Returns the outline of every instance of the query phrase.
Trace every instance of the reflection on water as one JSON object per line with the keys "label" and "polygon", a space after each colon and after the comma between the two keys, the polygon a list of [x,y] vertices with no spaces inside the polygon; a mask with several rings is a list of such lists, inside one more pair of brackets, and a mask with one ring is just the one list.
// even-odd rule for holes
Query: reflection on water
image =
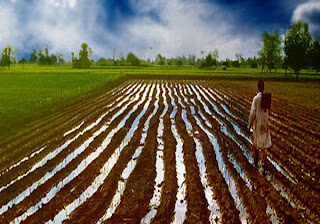
{"label": "reflection on water", "polygon": [[[100,146],[78,165],[76,169],[75,169],[66,177],[49,191],[44,198],[41,199],[36,205],[29,208],[28,211],[23,214],[15,219],[17,221],[22,221],[32,214],[40,208],[41,208],[44,203],[48,203],[63,187],[76,177],[93,161],[101,154],[110,143],[112,138],[116,132],[122,128],[126,121],[130,116],[137,108],[143,101],[146,97],[146,92],[142,98],[139,102],[125,117],[118,125],[115,129],[111,130],[111,131]],[[108,125],[104,125],[101,129],[96,132],[86,141],[77,149],[72,153],[67,156],[53,171],[47,173],[44,177],[39,180],[41,184],[50,178],[74,159],[78,155],[85,150],[88,146],[94,139],[97,136],[107,129]],[[121,114],[125,110],[121,110],[112,117],[109,123]],[[25,197],[30,194],[29,187],[21,197]],[[36,182],[32,185],[34,191],[40,184]],[[147,89],[150,87],[148,85]]]}
{"label": "reflection on water", "polygon": [[[210,216],[209,219],[210,223],[214,223],[216,219],[220,219],[220,214],[218,206],[216,202],[217,201],[213,199],[213,193],[207,179],[207,174],[203,152],[203,150],[200,142],[198,138],[194,136],[191,123],[188,120],[186,115],[186,111],[183,106],[180,97],[177,95],[179,103],[183,107],[182,111],[183,117],[182,115],[185,124],[187,128],[188,134],[193,137],[196,145],[196,159],[198,164],[200,175],[201,182],[204,188],[205,194],[208,204],[208,208],[210,212]],[[192,111],[194,111],[194,107],[190,105],[191,112]],[[185,99],[184,97],[184,102],[187,103]]]}
{"label": "reflection on water", "polygon": [[[120,204],[121,198],[124,192],[126,184],[126,182],[128,178],[134,169],[136,165],[137,159],[140,155],[144,146],[145,141],[147,136],[147,132],[149,128],[149,124],[151,119],[155,114],[159,108],[158,103],[158,96],[160,91],[157,87],[157,91],[156,95],[157,99],[155,102],[155,107],[153,111],[149,116],[146,121],[144,125],[142,136],[139,146],[136,150],[134,154],[124,170],[123,171],[121,175],[121,177],[118,183],[118,187],[114,196],[109,206],[109,207],[105,213],[100,219],[97,223],[102,223],[109,218],[110,218],[115,211],[119,204]],[[144,106],[147,108],[149,104]],[[148,95],[151,96],[152,94]]]}
{"label": "reflection on water", "polygon": [[156,158],[156,171],[157,175],[155,181],[155,188],[153,196],[149,204],[149,205],[151,209],[147,215],[142,219],[141,223],[150,223],[151,219],[155,216],[157,212],[156,210],[160,204],[161,201],[160,201],[162,189],[162,183],[164,179],[164,170],[163,153],[164,147],[163,138],[163,128],[164,130],[163,123],[164,123],[163,119],[168,109],[168,105],[166,99],[166,93],[165,89],[162,84],[162,95],[164,103],[164,107],[165,107],[161,115],[160,114],[159,124],[157,132],[157,136],[158,146]]}
{"label": "reflection on water", "polygon": [[[45,165],[49,161],[56,157],[59,153],[67,147],[74,141],[89,130],[90,130],[94,127],[99,123],[100,123],[102,119],[110,113],[108,110],[107,112],[100,116],[95,122],[91,124],[73,138],[67,141],[62,145],[53,151],[48,154],[38,162],[34,164],[32,168],[25,173],[19,176],[8,184],[0,188],[0,192],[34,171],[39,168]],[[107,126],[103,126],[99,131],[95,132],[93,137],[92,137],[84,143],[75,151],[59,164],[53,171],[49,172],[41,179],[37,182],[32,185],[35,187],[31,187],[26,190],[26,192],[31,192],[38,186],[46,181],[50,178],[57,172],[63,168],[74,158],[84,150],[86,145],[92,142],[95,137],[105,130]],[[22,192],[22,195],[18,196],[14,204],[18,203],[26,197]],[[125,110],[121,110],[115,115],[110,120],[108,124],[110,124],[115,118],[121,114]],[[30,158],[36,154],[40,153],[44,148],[42,148],[31,155]],[[0,215],[2,213],[8,208],[4,207],[0,210]],[[123,104],[124,100],[117,104],[117,106],[121,106]],[[128,102],[126,105],[123,105],[126,109],[129,104]],[[20,163],[24,161],[20,161],[16,166],[20,164]],[[129,99],[129,96],[125,98],[125,99]],[[18,201],[18,197],[20,198]]]}
{"label": "reflection on water", "polygon": [[174,218],[172,223],[176,224],[177,223],[183,223],[184,220],[187,207],[185,199],[186,192],[185,177],[185,173],[186,173],[183,156],[183,142],[179,134],[178,133],[175,122],[175,118],[177,111],[177,107],[171,92],[171,90],[169,87],[169,95],[171,99],[171,103],[173,106],[173,110],[170,116],[171,120],[171,130],[177,142],[176,149],[176,163],[177,177],[178,187],[177,198],[174,211],[175,213]]}

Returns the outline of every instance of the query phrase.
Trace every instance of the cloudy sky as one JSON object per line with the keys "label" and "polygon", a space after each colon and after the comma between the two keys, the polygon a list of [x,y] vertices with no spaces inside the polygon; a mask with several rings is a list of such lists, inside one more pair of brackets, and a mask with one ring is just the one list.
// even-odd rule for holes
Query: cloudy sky
{"label": "cloudy sky", "polygon": [[33,49],[39,49],[48,45],[50,53],[62,52],[65,58],[70,60],[70,51],[78,52],[82,42],[87,42],[94,52],[94,59],[101,57],[111,57],[114,50],[116,58],[121,51],[125,56],[130,51],[144,59],[148,57],[154,58],[156,54],[160,53],[167,57],[194,54],[199,58],[203,49],[207,53],[217,48],[219,52],[220,59],[228,58],[233,59],[236,53],[241,53],[246,57],[256,56],[261,47],[261,34],[272,29],[278,30],[282,35],[285,28],[291,25],[293,21],[301,19],[309,22],[311,34],[320,36],[320,0],[177,0],[0,0],[0,50],[8,43],[19,49],[19,58],[29,55]]}

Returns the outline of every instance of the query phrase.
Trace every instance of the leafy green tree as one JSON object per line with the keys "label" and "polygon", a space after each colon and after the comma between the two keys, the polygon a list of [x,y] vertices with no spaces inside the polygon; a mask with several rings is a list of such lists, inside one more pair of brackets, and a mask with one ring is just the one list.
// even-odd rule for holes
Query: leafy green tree
{"label": "leafy green tree", "polygon": [[271,73],[271,69],[275,69],[275,72],[278,66],[279,68],[281,61],[281,47],[282,41],[280,36],[278,32],[276,31],[271,31],[270,33],[266,32],[262,34],[262,39],[263,45],[262,49],[259,53],[260,56],[262,61],[268,68],[270,73]]}
{"label": "leafy green tree", "polygon": [[75,60],[75,56],[74,52],[71,52],[72,58],[72,62],[73,64]]}
{"label": "leafy green tree", "polygon": [[196,56],[194,55],[189,55],[187,62],[188,64],[193,66],[196,65]]}
{"label": "leafy green tree", "polygon": [[128,54],[126,60],[127,62],[134,66],[138,66],[140,65],[140,61],[138,57],[131,52],[129,53]]}
{"label": "leafy green tree", "polygon": [[8,66],[8,69],[10,69],[10,66],[13,62],[15,65],[16,60],[14,56],[15,55],[17,55],[18,51],[19,50],[15,49],[14,48],[12,45],[8,44],[7,43],[7,47],[3,49],[1,57],[1,61],[3,66]]}
{"label": "leafy green tree", "polygon": [[232,63],[232,67],[236,67],[239,68],[240,66],[240,62],[238,60],[234,60]]}
{"label": "leafy green tree", "polygon": [[288,64],[294,71],[296,75],[297,80],[301,69],[306,67],[308,63],[308,55],[310,50],[311,40],[312,39],[311,35],[309,31],[309,26],[307,22],[300,21],[296,21],[289,29],[288,32],[285,37],[284,52],[285,50],[286,59]]}
{"label": "leafy green tree", "polygon": [[214,59],[217,63],[219,56],[219,54],[218,49],[215,49],[212,53],[213,60]]}
{"label": "leafy green tree", "polygon": [[236,58],[237,62],[238,60],[239,66],[240,68],[240,64],[244,64],[245,59],[244,58],[242,53],[236,53],[235,57],[236,55]]}
{"label": "leafy green tree", "polygon": [[52,65],[53,64],[57,64],[58,60],[57,56],[53,54],[51,54],[50,59],[51,60],[46,60],[50,63],[47,63]]}
{"label": "leafy green tree", "polygon": [[314,41],[313,40],[312,45],[310,53],[310,57],[311,67],[315,70],[317,75],[320,70],[320,41],[319,37],[316,37]]}
{"label": "leafy green tree", "polygon": [[166,64],[165,63],[165,58],[159,53],[156,58],[156,60],[157,64],[162,65]]}
{"label": "leafy green tree", "polygon": [[29,61],[30,63],[34,63],[37,62],[38,56],[37,58],[36,51],[34,48],[33,51],[30,55]]}
{"label": "leafy green tree", "polygon": [[28,63],[26,62],[28,61],[24,58],[23,58],[19,60],[18,63],[19,64],[23,66],[24,68],[24,64]]}
{"label": "leafy green tree", "polygon": [[90,68],[91,62],[90,57],[91,57],[93,53],[86,43],[82,43],[81,48],[82,48],[79,53],[79,58],[76,58],[73,53],[73,68]]}
{"label": "leafy green tree", "polygon": [[208,53],[208,55],[206,57],[204,61],[203,60],[200,66],[200,68],[208,68],[212,67],[212,66],[217,64],[217,63],[212,53]]}
{"label": "leafy green tree", "polygon": [[119,59],[120,65],[124,65],[125,59],[125,58],[122,52],[120,52],[119,55]]}
{"label": "leafy green tree", "polygon": [[180,67],[183,65],[183,62],[180,58],[177,62],[177,66]]}
{"label": "leafy green tree", "polygon": [[63,54],[61,53],[57,53],[56,56],[59,64],[61,64],[65,63],[65,61],[63,57]]}
{"label": "leafy green tree", "polygon": [[21,59],[20,59],[18,63],[20,64],[24,64],[28,61],[24,58],[23,58]]}
{"label": "leafy green tree", "polygon": [[46,58],[44,54],[43,53],[42,49],[39,49],[38,52],[38,59],[39,57],[38,62],[39,65],[43,65],[46,64]]}

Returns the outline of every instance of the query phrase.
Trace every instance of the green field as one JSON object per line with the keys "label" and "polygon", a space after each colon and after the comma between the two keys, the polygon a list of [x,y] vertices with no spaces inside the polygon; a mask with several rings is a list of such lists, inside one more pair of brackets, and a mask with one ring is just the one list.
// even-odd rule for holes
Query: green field
{"label": "green field", "polygon": [[[191,79],[198,78],[216,78],[230,80],[245,80],[262,78],[267,80],[278,81],[295,81],[295,74],[289,74],[288,79],[284,79],[284,71],[281,70],[276,73],[265,73],[261,74],[261,69],[241,68],[229,68],[225,71],[220,69],[214,70],[205,70],[189,67],[129,67],[98,67],[94,66],[90,69],[82,69],[84,70],[73,69],[69,66],[40,66],[25,65],[12,67],[10,70],[6,69],[0,69],[0,136],[5,137],[16,131],[24,128],[30,122],[48,114],[52,113],[56,110],[61,110],[64,106],[78,101],[107,88],[111,84],[121,80],[126,77],[131,78],[139,77]],[[312,73],[307,71],[303,71],[299,78],[300,81],[316,83],[316,87],[309,89],[307,84],[303,84],[303,89],[308,90],[308,96],[312,94],[318,87],[320,76],[316,76]],[[297,84],[286,84],[287,91],[294,93],[300,89],[295,87],[291,90],[290,86],[301,85]]]}

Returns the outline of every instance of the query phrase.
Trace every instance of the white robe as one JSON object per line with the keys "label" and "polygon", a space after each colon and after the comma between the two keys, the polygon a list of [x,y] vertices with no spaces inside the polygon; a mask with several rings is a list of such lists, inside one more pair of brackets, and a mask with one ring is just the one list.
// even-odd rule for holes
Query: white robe
{"label": "white robe", "polygon": [[268,121],[268,116],[269,110],[267,110],[261,109],[261,102],[262,94],[260,91],[253,99],[249,119],[249,124],[252,126],[253,130],[253,145],[254,145],[256,149],[265,149],[270,148],[272,144]]}

